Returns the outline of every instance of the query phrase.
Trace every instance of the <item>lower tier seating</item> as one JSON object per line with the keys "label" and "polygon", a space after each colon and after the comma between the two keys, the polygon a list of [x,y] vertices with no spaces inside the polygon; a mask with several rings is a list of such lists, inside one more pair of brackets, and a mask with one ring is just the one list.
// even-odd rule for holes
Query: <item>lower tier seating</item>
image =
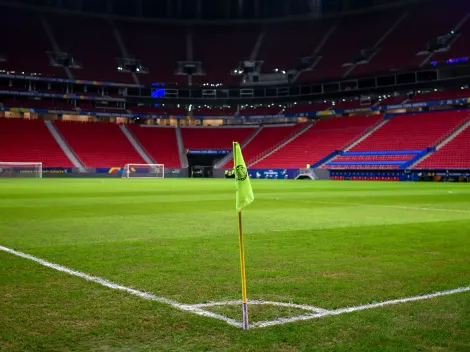
{"label": "lower tier seating", "polygon": [[458,127],[462,124],[470,113],[466,110],[458,110],[454,111],[430,112],[397,115],[393,117],[384,125],[349,151],[355,152],[364,151],[388,151],[411,150],[422,150],[428,147],[432,147],[444,139]]}
{"label": "lower tier seating", "polygon": [[[273,148],[281,143],[296,133],[301,129],[305,127],[305,124],[300,124],[292,126],[263,127],[261,131],[257,134],[249,144],[242,149],[246,164],[248,165],[256,159],[267,152],[268,150]],[[233,158],[223,167],[226,168],[233,168]]]}
{"label": "lower tier seating", "polygon": [[372,116],[361,116],[334,118],[325,120],[321,120],[308,129],[286,145],[265,158],[250,166],[256,168],[304,168],[308,163],[312,165],[336,150],[342,150],[383,119],[381,115],[374,115]]}
{"label": "lower tier seating", "polygon": [[329,169],[394,169],[399,168],[423,151],[416,151],[379,152],[343,152],[321,167]]}
{"label": "lower tier seating", "polygon": [[237,128],[232,128],[202,127],[183,127],[181,130],[184,146],[187,149],[216,150],[231,150],[233,146],[231,142],[236,141],[242,144],[256,131],[257,127]]}
{"label": "lower tier seating", "polygon": [[72,163],[60,147],[42,120],[10,119],[0,118],[0,161],[7,162],[42,162],[44,167],[73,167]]}
{"label": "lower tier seating", "polygon": [[118,125],[110,123],[89,123],[65,121],[55,121],[55,125],[64,138],[75,153],[79,157],[86,167],[94,168],[98,167],[122,167],[126,164],[131,163],[142,164],[146,163],[131,144],[124,134],[120,129]]}
{"label": "lower tier seating", "polygon": [[176,135],[176,128],[170,127],[148,127],[130,124],[127,127],[133,134],[140,143],[150,157],[157,163],[165,165],[165,168],[180,168],[181,166]]}
{"label": "lower tier seating", "polygon": [[415,168],[418,169],[428,169],[432,168],[437,169],[466,169],[470,168],[470,126],[469,126],[448,143],[418,164]]}

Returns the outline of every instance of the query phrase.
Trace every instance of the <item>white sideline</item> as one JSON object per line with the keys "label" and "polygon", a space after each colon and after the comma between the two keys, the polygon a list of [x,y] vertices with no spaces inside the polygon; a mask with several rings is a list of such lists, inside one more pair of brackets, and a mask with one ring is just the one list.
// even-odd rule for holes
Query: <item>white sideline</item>
{"label": "white sideline", "polygon": [[345,203],[326,201],[313,201],[316,203],[322,204],[341,205],[345,206],[349,205],[354,206],[366,206],[377,207],[392,208],[408,210],[431,211],[453,212],[462,213],[470,213],[470,210],[457,209],[443,208],[419,207],[412,207],[396,205],[375,204],[355,203],[343,202]]}
{"label": "white sideline", "polygon": [[[215,306],[240,304],[242,302],[236,300],[220,302],[211,302],[199,304],[183,304],[176,301],[124,286],[99,277],[93,276],[56,264],[47,261],[31,255],[2,246],[0,246],[0,250],[38,263],[42,265],[101,285],[109,288],[126,292],[144,299],[155,301],[169,305],[179,310],[186,311],[202,316],[209,317],[223,321],[232,326],[241,328],[242,323],[231,318],[222,315],[207,311],[201,308]],[[434,293],[397,299],[374,303],[351,307],[342,308],[334,310],[328,310],[312,306],[290,303],[256,300],[247,302],[250,304],[262,304],[303,309],[310,311],[308,314],[276,319],[277,320],[255,322],[249,325],[253,328],[260,328],[323,317],[332,315],[336,315],[402,303],[421,300],[470,291],[470,286],[453,289]]]}
{"label": "white sideline", "polygon": [[229,324],[237,327],[241,327],[241,323],[239,323],[233,319],[214,313],[203,310],[197,307],[193,307],[190,305],[180,303],[176,301],[161,297],[152,294],[127,287],[118,284],[99,277],[89,275],[82,272],[73,270],[63,266],[49,262],[31,255],[21,252],[2,246],[0,246],[0,250],[10,253],[17,256],[31,260],[45,266],[71,275],[76,276],[112,289],[123,291],[141,298],[167,304],[178,309],[191,312],[200,315],[222,320]]}

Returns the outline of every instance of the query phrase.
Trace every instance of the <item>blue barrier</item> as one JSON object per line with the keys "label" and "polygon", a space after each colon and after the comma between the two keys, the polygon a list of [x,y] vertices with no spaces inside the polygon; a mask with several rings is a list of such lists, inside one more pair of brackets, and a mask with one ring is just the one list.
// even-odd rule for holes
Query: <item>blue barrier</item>
{"label": "blue barrier", "polygon": [[380,155],[399,155],[414,154],[418,154],[422,152],[422,150],[404,150],[400,151],[377,151],[357,152],[341,152],[341,156],[361,156]]}
{"label": "blue barrier", "polygon": [[343,152],[339,150],[336,150],[320,160],[311,166],[311,168],[317,168],[321,166],[324,163],[333,158]]}
{"label": "blue barrier", "polygon": [[255,179],[294,179],[298,171],[298,169],[251,169],[251,167],[248,171],[250,178]]}
{"label": "blue barrier", "polygon": [[350,162],[345,161],[343,162],[330,162],[325,165],[330,166],[337,166],[362,165],[400,165],[406,162],[407,161],[348,161]]}
{"label": "blue barrier", "polygon": [[405,169],[426,155],[436,150],[436,148],[426,148],[426,149],[422,151],[411,159],[400,166],[400,169]]}

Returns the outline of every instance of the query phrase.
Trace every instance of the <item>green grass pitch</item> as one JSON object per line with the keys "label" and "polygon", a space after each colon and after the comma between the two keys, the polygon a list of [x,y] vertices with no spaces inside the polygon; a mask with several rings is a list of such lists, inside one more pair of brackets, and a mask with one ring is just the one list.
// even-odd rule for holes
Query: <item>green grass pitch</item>
{"label": "green grass pitch", "polygon": [[[255,202],[243,212],[247,261],[248,299],[307,304],[328,310],[436,292],[470,285],[470,186],[466,184],[253,180]],[[0,245],[133,288],[188,304],[240,299],[241,294],[234,180],[26,179],[1,179],[0,184]],[[219,320],[199,316],[108,288],[43,266],[0,250],[0,351],[336,351],[470,351],[470,292],[251,330],[244,332]],[[249,319],[256,321],[300,314],[296,308],[251,306]],[[209,308],[214,312],[239,319],[242,307],[221,306]]]}

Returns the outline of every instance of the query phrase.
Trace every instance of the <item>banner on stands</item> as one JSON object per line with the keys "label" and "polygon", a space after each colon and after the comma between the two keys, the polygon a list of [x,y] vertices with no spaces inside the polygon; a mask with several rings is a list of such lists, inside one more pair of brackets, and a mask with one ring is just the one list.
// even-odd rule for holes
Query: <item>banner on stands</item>
{"label": "banner on stands", "polygon": [[299,169],[250,169],[248,170],[250,178],[255,179],[294,179],[298,170]]}
{"label": "banner on stands", "polygon": [[202,150],[194,149],[190,149],[186,151],[188,155],[226,155],[232,151],[231,149],[223,150]]}

